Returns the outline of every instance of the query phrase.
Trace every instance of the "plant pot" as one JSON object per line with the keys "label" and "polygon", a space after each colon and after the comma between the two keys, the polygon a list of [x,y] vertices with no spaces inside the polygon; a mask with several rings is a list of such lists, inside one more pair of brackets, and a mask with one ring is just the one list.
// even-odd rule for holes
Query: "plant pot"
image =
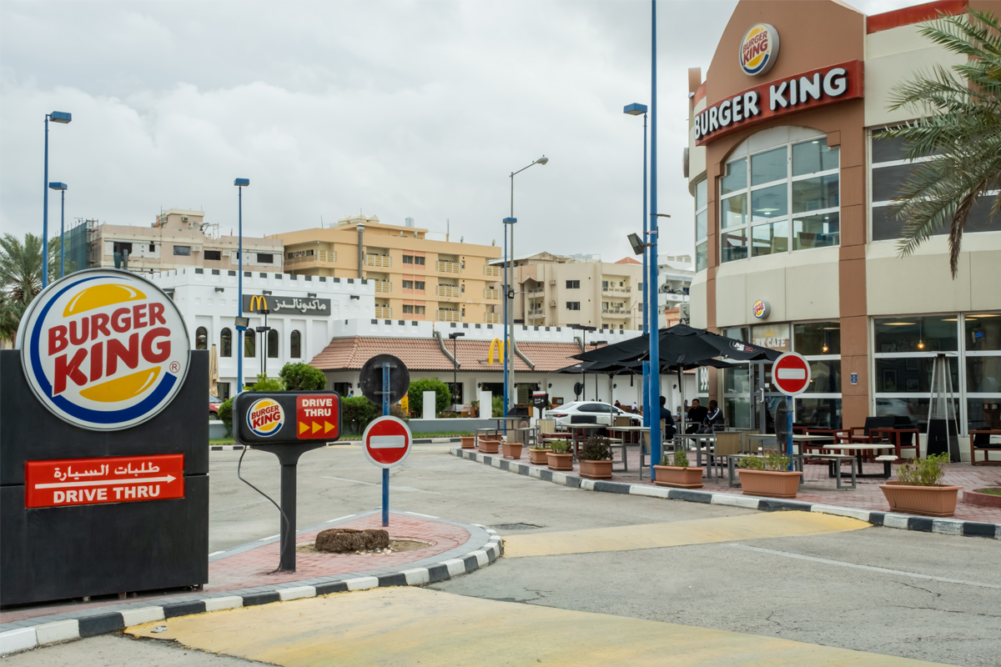
{"label": "plant pot", "polygon": [[506,458],[516,459],[520,459],[522,451],[523,445],[522,443],[512,443],[504,442],[501,446],[503,456]]}
{"label": "plant pot", "polygon": [[573,471],[573,453],[560,454],[554,453],[550,451],[546,454],[547,458],[547,464],[550,469],[560,471]]}
{"label": "plant pot", "polygon": [[963,487],[942,485],[928,486],[916,486],[906,485],[893,481],[879,485],[892,511],[936,517],[949,517],[954,515],[959,491]]}
{"label": "plant pot", "polygon": [[747,495],[780,498],[795,498],[798,492],[799,480],[802,474],[801,472],[779,471],[767,471],[740,469],[738,471],[743,494]]}
{"label": "plant pot", "polygon": [[529,448],[529,462],[533,464],[547,464],[547,453],[551,452],[551,450],[547,448]]}
{"label": "plant pot", "polygon": [[478,446],[479,451],[483,453],[499,453],[500,441],[496,440],[488,440],[480,439]]}
{"label": "plant pot", "polygon": [[656,477],[654,483],[660,486],[665,486],[677,488],[694,489],[703,487],[702,477],[705,469],[704,467],[695,467],[665,466],[655,465],[654,468]]}
{"label": "plant pot", "polygon": [[580,460],[579,470],[580,476],[590,479],[612,479],[612,460]]}
{"label": "plant pot", "polygon": [[475,436],[460,436],[462,450],[463,449],[473,449],[475,445]]}
{"label": "plant pot", "polygon": [[997,489],[978,489],[972,491],[968,490],[964,490],[963,495],[963,502],[967,504],[986,507],[1001,508],[1001,496],[984,493],[982,491],[993,490]]}

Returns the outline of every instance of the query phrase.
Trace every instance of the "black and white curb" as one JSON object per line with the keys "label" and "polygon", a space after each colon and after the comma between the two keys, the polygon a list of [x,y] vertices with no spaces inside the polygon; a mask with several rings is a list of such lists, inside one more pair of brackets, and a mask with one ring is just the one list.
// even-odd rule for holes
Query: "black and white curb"
{"label": "black and white curb", "polygon": [[[437,583],[476,571],[493,563],[503,554],[503,541],[493,529],[477,524],[463,524],[425,515],[401,512],[434,519],[470,529],[471,538],[465,545],[432,558],[410,564],[410,568],[399,570],[384,569],[233,591],[192,595],[160,600],[160,604],[137,603],[55,615],[0,625],[0,655],[7,655],[48,645],[119,631],[131,626],[178,617],[204,613],[383,587],[423,586]],[[261,542],[277,541],[277,536],[210,555],[212,560],[260,546]],[[326,522],[322,528],[372,513],[368,512]],[[303,533],[317,530],[315,526],[297,531]]]}
{"label": "black and white curb", "polygon": [[878,526],[914,531],[987,538],[1001,540],[1001,524],[924,517],[780,499],[757,497],[626,483],[584,479],[579,477],[480,453],[476,451],[453,448],[449,451],[454,455],[507,471],[569,487],[587,490],[738,507],[763,511],[804,511],[850,517]]}
{"label": "black and white curb", "polygon": [[224,451],[243,450],[245,446],[241,445],[210,445],[210,451]]}

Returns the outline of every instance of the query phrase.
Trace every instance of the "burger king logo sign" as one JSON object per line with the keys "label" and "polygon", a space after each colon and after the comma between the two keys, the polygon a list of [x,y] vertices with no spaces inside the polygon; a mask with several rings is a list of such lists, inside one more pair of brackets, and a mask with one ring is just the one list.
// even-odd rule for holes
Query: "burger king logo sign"
{"label": "burger king logo sign", "polygon": [[183,384],[188,369],[190,345],[182,317],[171,299],[152,283],[130,272],[98,269],[77,272],[52,284],[33,300],[21,321],[17,340],[27,381],[41,403],[63,420],[85,429],[109,431],[127,429],[152,418],[171,402]]}
{"label": "burger king logo sign", "polygon": [[739,59],[739,64],[744,73],[751,76],[763,75],[771,69],[777,58],[779,50],[779,36],[774,27],[768,24],[756,24],[750,28],[741,42],[738,55]]}
{"label": "burger king logo sign", "polygon": [[270,437],[281,429],[285,418],[283,409],[279,403],[272,399],[261,399],[252,404],[247,413],[247,425],[254,434],[260,437]]}

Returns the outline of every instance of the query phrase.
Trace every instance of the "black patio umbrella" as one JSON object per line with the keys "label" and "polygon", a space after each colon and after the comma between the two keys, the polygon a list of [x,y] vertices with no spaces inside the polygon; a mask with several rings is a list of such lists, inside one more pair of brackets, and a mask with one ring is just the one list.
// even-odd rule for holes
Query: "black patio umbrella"
{"label": "black patio umbrella", "polygon": [[[707,365],[706,360],[722,356],[732,361],[746,361],[766,359],[772,361],[780,356],[781,352],[731,339],[708,331],[679,324],[659,331],[661,367],[683,365],[691,367]],[[648,335],[642,335],[635,338],[580,354],[573,357],[582,361],[599,363],[641,361],[647,357],[649,352]]]}

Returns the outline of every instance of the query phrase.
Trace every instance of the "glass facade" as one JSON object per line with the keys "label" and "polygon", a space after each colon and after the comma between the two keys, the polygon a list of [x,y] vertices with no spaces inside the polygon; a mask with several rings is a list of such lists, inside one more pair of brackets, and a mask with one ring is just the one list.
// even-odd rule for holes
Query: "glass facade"
{"label": "glass facade", "polygon": [[695,256],[695,271],[701,271],[708,268],[708,219],[707,180],[702,180],[695,186],[695,233],[696,251]]}

